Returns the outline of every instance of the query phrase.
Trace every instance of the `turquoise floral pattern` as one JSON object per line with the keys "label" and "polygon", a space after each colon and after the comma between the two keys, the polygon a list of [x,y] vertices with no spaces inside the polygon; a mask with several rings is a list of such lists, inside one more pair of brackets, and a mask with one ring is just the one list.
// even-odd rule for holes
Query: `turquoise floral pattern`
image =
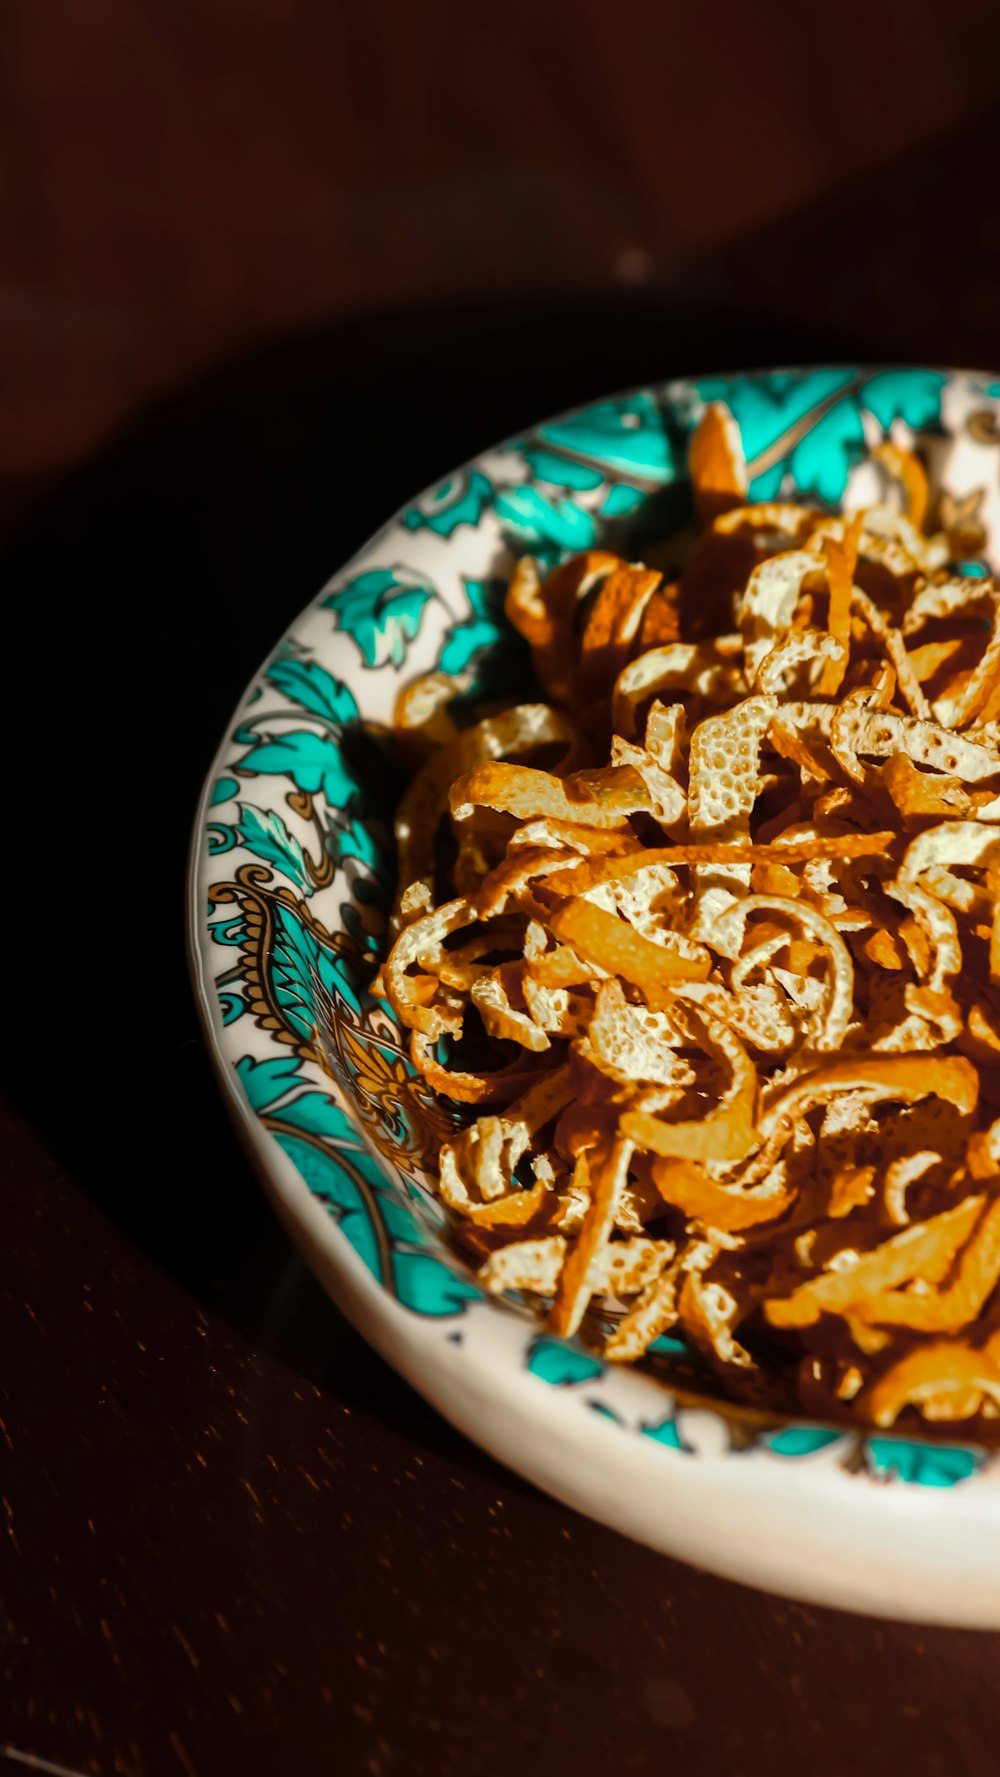
{"label": "turquoise floral pattern", "polygon": [[455,622],[447,632],[439,655],[438,669],[463,681],[462,700],[467,703],[479,698],[503,694],[511,684],[530,683],[532,676],[530,650],[504,618],[504,602],[507,586],[506,580],[496,577],[483,580],[464,578],[463,585],[469,608],[469,617]]}
{"label": "turquoise floral pattern", "polygon": [[843,498],[851,470],[861,461],[866,449],[864,415],[871,415],[886,435],[897,420],[915,432],[939,425],[945,375],[931,371],[894,369],[871,374],[844,368],[829,368],[810,373],[786,372],[751,378],[706,378],[693,385],[702,402],[722,401],[730,408],[740,427],[750,474],[750,496],[756,500],[778,500],[787,480],[798,495],[835,507]]}
{"label": "turquoise floral pattern", "polygon": [[493,507],[518,549],[542,554],[544,561],[591,548],[597,539],[596,517],[573,498],[554,491],[544,493],[538,485],[531,483],[505,490],[497,495]]}
{"label": "turquoise floral pattern", "polygon": [[315,1196],[329,1208],[340,1229],[376,1280],[405,1306],[422,1315],[455,1315],[478,1293],[456,1267],[442,1263],[413,1210],[391,1186],[379,1162],[359,1134],[355,1120],[328,1094],[308,1088],[296,1059],[256,1061],[247,1054],[235,1064],[247,1098],[283,1152],[287,1154]]}
{"label": "turquoise floral pattern", "polygon": [[984,1452],[959,1446],[912,1441],[897,1437],[893,1438],[873,1436],[867,1440],[867,1457],[870,1471],[879,1478],[887,1480],[896,1478],[936,1488],[951,1487],[973,1475],[985,1459]]}
{"label": "turquoise floral pattern", "polygon": [[640,1429],[643,1435],[666,1448],[681,1451],[687,1448],[681,1438],[676,1419],[671,1416],[652,1424],[643,1424]]}
{"label": "turquoise floral pattern", "polygon": [[566,1340],[541,1337],[533,1342],[527,1358],[527,1368],[534,1375],[553,1386],[575,1385],[598,1377],[605,1371],[602,1362],[587,1352]]}
{"label": "turquoise floral pattern", "polygon": [[530,550],[547,566],[568,554],[596,546],[604,523],[634,514],[650,492],[677,482],[682,462],[662,405],[651,392],[600,402],[538,427],[535,434],[514,446],[529,471],[529,481],[494,494],[494,509],[514,550]]}
{"label": "turquoise floral pattern", "polygon": [[770,1447],[776,1454],[793,1457],[812,1455],[838,1441],[840,1434],[828,1428],[806,1425],[795,1425],[772,1435],[769,1440]]}
{"label": "turquoise floral pattern", "polygon": [[274,810],[261,810],[249,805],[241,805],[239,809],[240,819],[234,830],[234,838],[256,857],[273,864],[284,877],[306,895],[311,894],[313,885],[308,880],[303,847],[296,837],[290,833],[282,815]]}
{"label": "turquoise floral pattern", "polygon": [[401,566],[368,569],[358,574],[325,599],[325,607],[333,613],[337,627],[354,638],[366,667],[375,668],[388,664],[398,667],[405,661],[409,644],[419,632],[425,607],[436,596],[433,585]]}
{"label": "turquoise floral pattern", "polygon": [[450,476],[420,501],[402,512],[402,524],[410,531],[428,530],[441,537],[449,538],[463,525],[476,528],[493,495],[493,485],[487,476],[476,468]]}
{"label": "turquoise floral pattern", "polygon": [[291,655],[277,658],[266,671],[266,680],[281,692],[295,708],[318,717],[338,732],[358,717],[358,709],[353,695],[348,688],[314,660],[304,660]]}
{"label": "turquoise floral pattern", "polygon": [[484,581],[465,579],[464,584],[470,611],[468,619],[456,623],[452,628],[441,651],[438,669],[453,676],[463,674],[482,651],[496,646],[504,633],[503,610],[506,583],[499,579]]}
{"label": "turquoise floral pattern", "polygon": [[1000,383],[921,370],[843,368],[700,379],[602,401],[541,425],[453,476],[410,506],[307,612],[246,696],[206,791],[199,840],[196,948],[215,1003],[214,1039],[249,1112],[379,1290],[465,1353],[478,1327],[528,1387],[557,1390],[562,1405],[608,1423],[601,1436],[631,1436],[686,1463],[722,1454],[807,1475],[822,1467],[852,1486],[976,1487],[991,1465],[981,1450],[888,1433],[864,1437],[837,1427],[765,1420],[718,1401],[702,1363],[672,1335],[657,1340],[645,1369],[624,1374],[573,1342],[543,1336],[522,1301],[487,1301],[451,1245],[443,1209],[428,1188],[425,1164],[452,1122],[413,1071],[405,1038],[385,1002],[371,992],[395,876],[390,817],[401,780],[387,739],[399,690],[423,673],[440,670],[456,680],[456,706],[530,686],[530,659],[503,619],[503,597],[513,558],[527,548],[548,564],[580,549],[679,532],[691,510],[683,471],[687,433],[708,401],[725,400],[742,429],[756,499],[796,492],[832,506],[844,498],[873,441],[889,434],[902,444],[963,434],[965,481],[947,492],[977,507],[995,556],[1000,538],[1000,495],[995,494]]}
{"label": "turquoise floral pattern", "polygon": [[662,405],[653,394],[644,391],[618,400],[602,401],[557,420],[548,421],[538,428],[538,437],[547,444],[584,459],[606,473],[613,472],[658,486],[683,474],[684,461],[669,435]]}

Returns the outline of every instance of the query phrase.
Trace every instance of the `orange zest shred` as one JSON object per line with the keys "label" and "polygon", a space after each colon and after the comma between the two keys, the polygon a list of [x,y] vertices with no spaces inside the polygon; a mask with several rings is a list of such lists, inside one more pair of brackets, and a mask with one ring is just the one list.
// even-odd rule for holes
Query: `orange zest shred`
{"label": "orange zest shred", "polygon": [[567,1337],[577,1330],[592,1292],[589,1277],[592,1265],[611,1236],[618,1199],[625,1185],[631,1150],[628,1142],[619,1140],[605,1147],[583,1151],[577,1162],[573,1183],[591,1198],[581,1229],[561,1273],[555,1299],[548,1318],[549,1331]]}
{"label": "orange zest shred", "polygon": [[[846,645],[850,640],[851,597],[860,544],[862,516],[859,512],[845,526],[842,538],[830,536],[824,543],[829,587],[829,611],[827,625],[830,634]],[[829,659],[824,664],[817,689],[820,696],[835,695],[842,683],[848,657],[846,651],[841,659]]]}
{"label": "orange zest shred", "polygon": [[689,446],[689,470],[693,486],[696,513],[700,522],[705,524],[731,508],[742,505],[746,497],[747,475],[738,430],[729,412],[721,403],[715,402],[708,405],[691,438]]}
{"label": "orange zest shred", "polygon": [[918,532],[924,525],[929,499],[927,475],[919,459],[912,452],[904,450],[888,441],[883,441],[872,449],[872,458],[883,465],[892,477],[901,484],[906,504],[906,517]]}
{"label": "orange zest shred", "polygon": [[608,973],[614,974],[654,995],[668,991],[677,981],[702,981],[708,973],[709,961],[707,955],[703,964],[673,952],[644,937],[616,915],[581,899],[572,899],[561,904],[550,917],[549,924],[556,937]]}
{"label": "orange zest shred", "polygon": [[693,1220],[728,1234],[740,1232],[763,1223],[776,1221],[790,1209],[795,1201],[796,1193],[787,1186],[773,1189],[727,1187],[716,1184],[697,1163],[675,1158],[653,1161],[651,1175],[664,1200]]}

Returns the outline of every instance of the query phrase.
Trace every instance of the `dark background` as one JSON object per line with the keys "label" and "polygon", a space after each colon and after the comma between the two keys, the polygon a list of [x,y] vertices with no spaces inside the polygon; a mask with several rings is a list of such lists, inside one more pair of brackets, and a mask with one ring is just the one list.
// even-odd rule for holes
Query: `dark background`
{"label": "dark background", "polygon": [[349,7],[304,0],[15,0],[0,19],[0,366],[0,568],[6,732],[5,1111],[0,1312],[0,1765],[132,1777],[241,1771],[489,1777],[531,1760],[554,1774],[653,1770],[676,1759],[690,1777],[938,1771],[995,1777],[1000,1710],[994,1638],[873,1623],[780,1603],[695,1574],[571,1515],[465,1444],[368,1351],[307,1276],[251,1179],[218,1100],[187,985],[182,938],[184,853],[200,781],[245,680],[316,588],[404,498],[483,445],[547,412],[634,383],[707,368],[850,357],[996,365],[1000,301],[1000,201],[995,194],[1000,14],[993,5],[625,6]]}
{"label": "dark background", "polygon": [[[74,462],[139,404],[276,333],[379,308],[540,292],[564,294],[641,284],[664,292],[711,281],[792,314],[866,317],[904,352],[946,347],[954,322],[986,331],[996,320],[995,128],[974,126],[998,97],[1000,16],[990,0],[841,0],[835,5],[729,0],[512,0],[493,10],[445,0],[351,6],[331,0],[9,0],[0,19],[0,355],[5,382],[0,463],[15,478]],[[774,239],[790,227],[798,251],[784,259]],[[669,368],[667,340],[646,375]]]}

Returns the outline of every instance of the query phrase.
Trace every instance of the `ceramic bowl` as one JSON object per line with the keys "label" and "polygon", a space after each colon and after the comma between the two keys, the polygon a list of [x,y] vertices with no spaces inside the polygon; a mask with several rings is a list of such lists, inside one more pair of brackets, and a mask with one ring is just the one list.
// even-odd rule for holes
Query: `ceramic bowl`
{"label": "ceramic bowl", "polygon": [[546,421],[482,455],[403,509],[327,586],[278,644],[242,700],[212,766],[197,816],[190,877],[190,949],[204,1029],[236,1124],[281,1217],[344,1312],[391,1364],[470,1437],[559,1498],[653,1547],[736,1579],[808,1600],[925,1620],[1000,1626],[1000,1456],[957,1442],[873,1434],[756,1415],[721,1402],[709,1377],[679,1342],[662,1338],[642,1368],[607,1367],[578,1342],[549,1338],[521,1300],[487,1298],[452,1250],[423,1166],[441,1111],[412,1085],[406,1045],[387,1008],[366,994],[393,878],[391,816],[401,779],[387,731],[400,687],[433,668],[465,676],[469,698],[513,691],[526,667],[521,643],[502,622],[502,590],[516,556],[527,549],[549,562],[599,542],[637,559],[664,548],[690,517],[684,439],[707,399],[725,399],[741,426],[756,500],[800,496],[827,506],[868,502],[878,491],[868,452],[883,437],[918,447],[950,512],[976,515],[988,538],[977,573],[1000,556],[1000,377],[929,369],[827,367],[719,376],[652,386]]}

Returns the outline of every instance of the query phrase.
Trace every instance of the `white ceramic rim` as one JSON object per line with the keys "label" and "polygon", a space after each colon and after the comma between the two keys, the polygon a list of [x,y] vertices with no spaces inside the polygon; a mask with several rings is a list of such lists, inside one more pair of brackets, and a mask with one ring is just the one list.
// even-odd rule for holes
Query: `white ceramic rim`
{"label": "white ceramic rim", "polygon": [[[870,1479],[855,1484],[805,1458],[754,1467],[733,1456],[691,1455],[633,1436],[599,1414],[583,1415],[567,1393],[512,1365],[483,1365],[440,1336],[435,1324],[403,1307],[375,1280],[287,1156],[255,1117],[223,1047],[221,1017],[206,968],[208,942],[201,903],[204,838],[213,784],[226,763],[229,738],[258,674],[283,644],[280,637],[246,688],[228,723],[205,779],[194,822],[187,872],[187,949],[197,1007],[210,1057],[241,1143],[280,1219],[335,1303],[371,1345],[451,1423],[498,1459],[570,1506],[651,1547],[726,1578],[797,1599],[872,1615],[969,1627],[1000,1629],[1000,1489],[885,1487]],[[394,525],[398,512],[335,572],[337,577],[362,561]],[[459,475],[502,446],[491,445],[450,474]],[[624,400],[644,390],[626,390],[599,399]],[[645,385],[666,395],[674,384]],[[884,366],[859,366],[860,373],[874,374]],[[989,378],[993,372],[944,372]],[[320,604],[325,586],[302,611]],[[429,493],[408,499],[400,513]]]}

